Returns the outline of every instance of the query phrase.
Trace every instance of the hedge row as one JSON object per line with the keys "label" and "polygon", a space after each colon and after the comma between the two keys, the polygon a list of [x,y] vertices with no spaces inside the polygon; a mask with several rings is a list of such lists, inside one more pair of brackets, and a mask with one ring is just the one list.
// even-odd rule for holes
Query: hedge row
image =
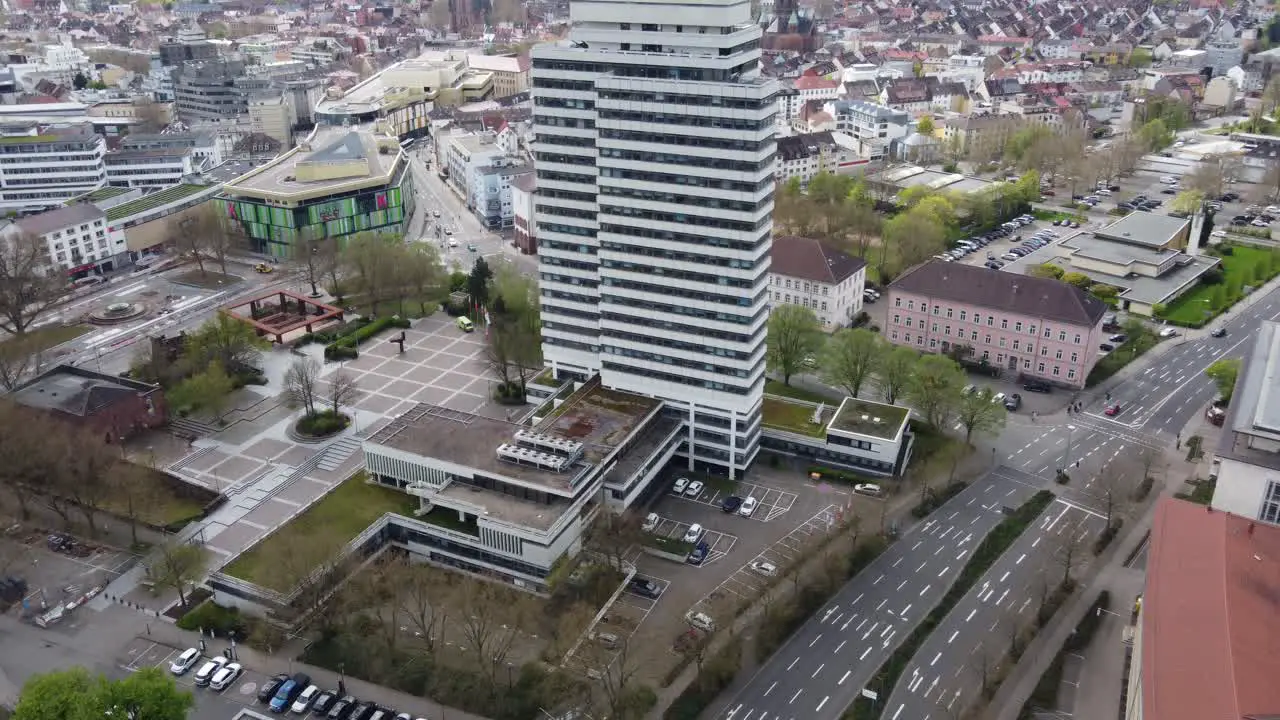
{"label": "hedge row", "polygon": [[940,492],[928,491],[924,500],[912,508],[910,512],[915,518],[923,518],[928,515],[963,491],[968,485],[965,481],[956,481],[945,486]]}
{"label": "hedge row", "polygon": [[410,321],[396,316],[375,319],[359,318],[330,329],[304,335],[297,341],[298,345],[320,342],[325,343],[324,356],[326,361],[334,361],[354,359],[359,356],[358,347],[360,343],[389,328],[407,329],[411,325]]}
{"label": "hedge row", "polygon": [[[955,582],[940,602],[926,617],[907,639],[882,665],[867,685],[879,688],[881,695],[890,693],[918,650],[946,616],[978,581],[981,577],[1054,500],[1054,493],[1043,489],[1035,495],[995,527],[972,554]],[[861,695],[855,701],[846,717],[856,720],[875,720],[878,716],[873,702]]]}

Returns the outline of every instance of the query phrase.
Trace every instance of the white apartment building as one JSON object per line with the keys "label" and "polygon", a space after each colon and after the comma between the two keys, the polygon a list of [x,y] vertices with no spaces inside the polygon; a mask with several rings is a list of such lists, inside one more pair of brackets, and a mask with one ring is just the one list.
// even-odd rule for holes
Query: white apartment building
{"label": "white apartment building", "polygon": [[166,148],[168,149],[123,150],[106,154],[104,158],[108,185],[119,187],[153,189],[177,184],[186,176],[199,172],[204,167],[191,148]]}
{"label": "white apartment building", "polygon": [[1222,436],[1214,459],[1212,472],[1217,478],[1212,503],[1213,508],[1275,525],[1280,525],[1280,390],[1275,381],[1275,373],[1280,363],[1280,323],[1266,320],[1261,326],[1240,370],[1224,423]]}
{"label": "white apartment building", "polygon": [[57,206],[72,198],[103,186],[107,180],[104,162],[106,145],[103,137],[94,133],[89,124],[64,127],[41,126],[33,124],[19,129],[8,128],[0,133],[0,211],[32,212]]}
{"label": "white apartment building", "polygon": [[664,399],[668,411],[686,420],[687,433],[682,450],[690,468],[739,476],[758,454],[765,365],[769,256],[772,228],[777,83],[759,74],[761,32],[747,0],[659,0],[645,5],[616,0],[576,0],[570,4],[570,40],[533,49],[534,148],[537,176],[536,219],[541,278],[544,359],[557,376],[600,377],[605,387]]}
{"label": "white apartment building", "polygon": [[812,309],[828,333],[850,325],[862,308],[866,263],[816,239],[791,236],[774,237],[769,280],[771,308],[787,303]]}
{"label": "white apartment building", "polygon": [[941,82],[954,82],[963,84],[970,93],[976,92],[983,86],[986,74],[984,57],[975,55],[953,55],[948,58],[946,66],[937,73]]}
{"label": "white apartment building", "polygon": [[65,271],[73,279],[116,269],[127,263],[127,247],[123,231],[108,226],[105,211],[90,203],[78,203],[19,219],[0,232],[13,241],[37,242],[46,246],[50,262]]}
{"label": "white apartment building", "polygon": [[909,113],[880,105],[858,101],[852,102],[841,101],[827,105],[826,110],[835,118],[837,131],[851,137],[858,145],[861,157],[871,160],[879,160],[890,156],[890,147],[894,141],[904,138],[912,132],[913,124]]}

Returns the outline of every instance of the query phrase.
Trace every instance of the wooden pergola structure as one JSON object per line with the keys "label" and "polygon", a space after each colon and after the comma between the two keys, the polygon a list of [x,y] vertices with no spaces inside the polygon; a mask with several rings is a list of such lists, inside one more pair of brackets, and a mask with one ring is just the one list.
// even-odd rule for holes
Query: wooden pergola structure
{"label": "wooden pergola structure", "polygon": [[[323,303],[288,290],[278,290],[222,308],[222,312],[253,326],[260,336],[269,337],[277,344],[284,343],[284,335],[302,329],[309,333],[313,332],[316,326],[333,321],[343,321],[344,311],[340,308]],[[247,315],[242,311],[248,307]]]}

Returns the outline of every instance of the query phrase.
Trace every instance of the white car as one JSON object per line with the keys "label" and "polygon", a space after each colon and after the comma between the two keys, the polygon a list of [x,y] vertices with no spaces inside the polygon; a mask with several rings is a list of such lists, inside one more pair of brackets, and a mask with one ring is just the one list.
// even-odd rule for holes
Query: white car
{"label": "white car", "polygon": [[642,524],[642,531],[647,532],[653,532],[657,527],[660,522],[660,516],[655,513],[649,513]]}
{"label": "white car", "polygon": [[750,570],[765,577],[773,577],[777,574],[778,570],[777,566],[767,561],[752,561],[749,566]]}
{"label": "white car", "polygon": [[856,484],[854,487],[854,493],[875,497],[880,497],[884,494],[881,488],[878,484],[864,483],[866,484]]}
{"label": "white car", "polygon": [[1211,232],[1210,236],[1216,238],[1225,238],[1228,234],[1222,230],[1216,230]]}
{"label": "white car", "polygon": [[993,394],[991,401],[996,404],[1002,404],[1006,398],[1005,393],[1000,392]]}
{"label": "white car", "polygon": [[739,516],[748,517],[752,516],[758,504],[757,500],[752,496],[748,496],[742,503],[738,510]]}
{"label": "white car", "polygon": [[1173,185],[1178,183],[1179,181],[1176,177],[1170,176],[1164,176],[1159,179],[1160,183],[1169,185]]}
{"label": "white car", "polygon": [[205,686],[209,684],[215,674],[229,663],[229,659],[223,656],[219,655],[213,657],[200,668],[196,673],[194,677],[194,681],[197,686]]}
{"label": "white car", "polygon": [[695,523],[690,526],[683,537],[683,541],[687,543],[697,543],[704,533],[704,528],[699,524]]}
{"label": "white car", "polygon": [[451,238],[448,241],[448,246],[451,248],[456,248],[458,245],[457,239]]}
{"label": "white car", "polygon": [[210,683],[210,688],[215,691],[221,691],[226,689],[234,680],[238,678],[242,671],[242,667],[237,663],[233,662],[225,666],[216,673]]}
{"label": "white car", "polygon": [[683,494],[689,483],[688,479],[684,477],[680,477],[675,482],[673,486],[672,492],[676,494]]}
{"label": "white car", "polygon": [[315,685],[309,685],[297,698],[291,707],[291,711],[296,714],[303,714],[307,712],[315,698],[319,695],[320,689]]}
{"label": "white car", "polygon": [[191,669],[200,658],[200,651],[196,648],[189,648],[171,662],[170,669],[173,674],[179,676],[183,675]]}
{"label": "white car", "polygon": [[691,497],[696,497],[700,495],[704,487],[704,482],[695,480],[688,485],[684,492],[685,495]]}
{"label": "white car", "polygon": [[1164,338],[1169,338],[1174,337],[1178,335],[1177,329],[1170,327],[1166,327],[1159,331],[1159,337]]}

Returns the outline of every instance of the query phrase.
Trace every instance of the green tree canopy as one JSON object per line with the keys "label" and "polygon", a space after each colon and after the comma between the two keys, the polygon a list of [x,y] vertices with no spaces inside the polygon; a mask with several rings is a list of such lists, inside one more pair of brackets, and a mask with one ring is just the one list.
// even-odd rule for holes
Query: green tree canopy
{"label": "green tree canopy", "polygon": [[921,357],[916,363],[906,387],[908,397],[914,407],[924,418],[926,422],[940,430],[944,430],[948,421],[958,407],[966,381],[965,373],[958,363],[946,356],[930,354]]}
{"label": "green tree canopy", "polygon": [[892,404],[907,388],[917,363],[920,358],[919,354],[911,348],[902,346],[896,346],[886,353],[876,370],[876,376],[885,394],[885,401]]}
{"label": "green tree canopy", "polygon": [[1193,189],[1181,191],[1170,204],[1170,209],[1176,212],[1180,212],[1189,215],[1198,212],[1205,198],[1205,194],[1201,190]]}
{"label": "green tree canopy", "polygon": [[864,383],[875,371],[881,359],[888,349],[880,335],[865,328],[840,329],[827,342],[820,367],[825,381],[842,389],[851,396],[857,397]]}
{"label": "green tree canopy", "polygon": [[1004,428],[1008,413],[1002,403],[996,402],[990,390],[985,389],[980,392],[962,393],[957,403],[955,414],[957,420],[965,430],[965,442],[970,443],[974,433],[996,435]]}
{"label": "green tree canopy", "polygon": [[1037,277],[1056,279],[1061,279],[1065,273],[1062,267],[1049,263],[1044,263],[1032,267],[1028,270],[1028,274]]}
{"label": "green tree canopy", "polygon": [[1070,272],[1062,275],[1061,280],[1078,288],[1085,289],[1094,283],[1088,276],[1078,272]]}
{"label": "green tree canopy", "polygon": [[932,136],[935,131],[935,126],[932,118],[928,115],[921,117],[917,124],[917,133],[928,136]]}
{"label": "green tree canopy", "polygon": [[1205,370],[1205,374],[1214,381],[1219,393],[1224,400],[1229,403],[1231,399],[1241,365],[1241,360],[1237,358],[1223,358],[1213,363]]}
{"label": "green tree canopy", "polygon": [[179,689],[175,681],[160,668],[146,667],[119,680],[111,680],[103,676],[92,677],[84,668],[75,668],[32,676],[25,684],[13,714],[13,720],[100,720],[114,717],[141,720],[185,720],[194,703],[193,694]]}
{"label": "green tree canopy", "polygon": [[262,350],[270,346],[269,342],[259,337],[255,329],[247,323],[223,313],[219,313],[187,336],[183,360],[191,371],[201,372],[214,364],[220,365],[226,372],[238,374],[248,368],[257,368]]}
{"label": "green tree canopy", "polygon": [[822,334],[820,322],[812,309],[792,304],[783,304],[774,308],[770,314],[767,333],[767,365],[770,370],[781,375],[785,384],[789,385],[792,376],[802,371],[805,359],[815,354],[821,346]]}

